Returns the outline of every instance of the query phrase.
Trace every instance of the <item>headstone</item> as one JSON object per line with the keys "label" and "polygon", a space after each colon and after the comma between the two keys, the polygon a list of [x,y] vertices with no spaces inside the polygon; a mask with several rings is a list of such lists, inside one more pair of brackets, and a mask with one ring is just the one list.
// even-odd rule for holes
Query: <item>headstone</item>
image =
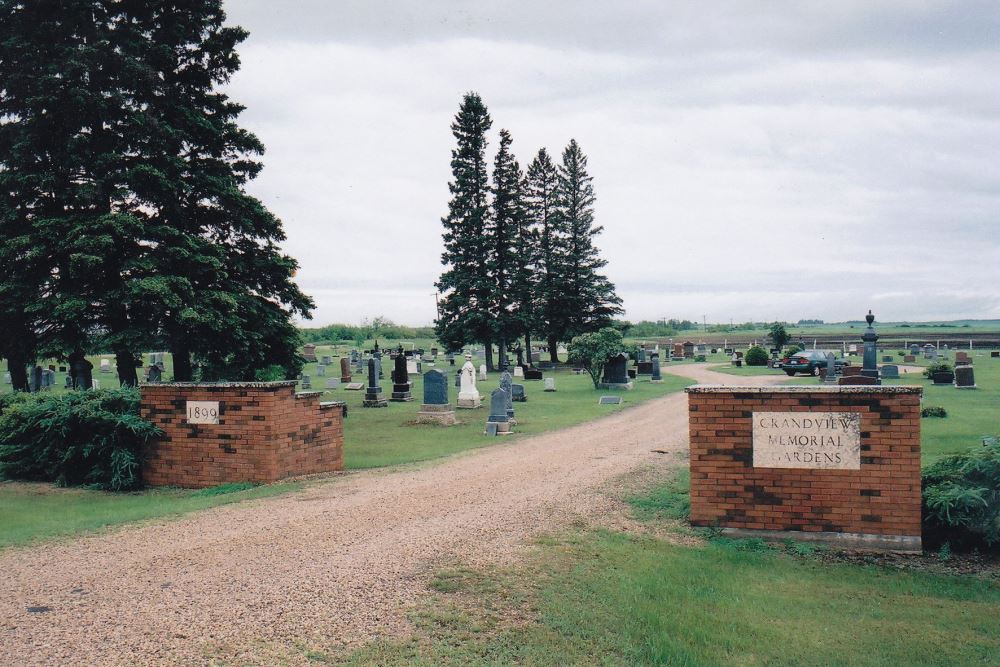
{"label": "headstone", "polygon": [[41,391],[43,379],[42,366],[36,365],[32,370],[29,376],[29,387],[31,392],[33,393]]}
{"label": "headstone", "polygon": [[990,356],[992,358],[1000,358],[1000,351],[991,351]]}
{"label": "headstone", "polygon": [[620,353],[610,359],[605,363],[604,374],[600,387],[612,387],[631,388],[631,383],[629,380],[627,372],[627,358],[624,353]]}
{"label": "headstone", "polygon": [[326,389],[334,389],[339,388],[341,384],[341,380],[338,378],[332,377],[326,379],[325,385]]}
{"label": "headstone", "polygon": [[652,375],[652,362],[643,360],[637,362],[637,367],[636,369],[637,375]]}
{"label": "headstone", "polygon": [[912,344],[909,346],[910,354],[914,356],[915,356],[919,354],[920,353],[920,349],[918,345],[916,344]]}
{"label": "headstone", "polygon": [[100,361],[100,373],[111,373],[110,360],[103,357]]}
{"label": "headstone", "polygon": [[431,369],[423,374],[423,403],[420,411],[417,415],[417,423],[429,423],[441,425],[452,425],[456,423],[454,410],[450,404],[448,396],[448,385],[446,373],[436,369]]}
{"label": "headstone", "polygon": [[550,377],[544,379],[544,392],[556,392],[555,378]]}
{"label": "headstone", "polygon": [[394,368],[392,374],[393,389],[391,396],[391,400],[395,402],[407,402],[412,400],[411,385],[409,381],[408,368],[408,363],[404,354],[401,345],[393,361]]}
{"label": "headstone", "polygon": [[423,374],[424,405],[449,405],[447,378],[446,374],[441,371],[436,369],[432,369]]}
{"label": "headstone", "polygon": [[513,419],[514,415],[514,411],[512,403],[512,377],[510,373],[505,371],[501,375],[499,388],[505,392],[507,402],[506,407],[508,419]]}
{"label": "headstone", "polygon": [[419,375],[420,373],[419,362],[412,358],[406,361],[407,374]]}
{"label": "headstone", "polygon": [[100,384],[98,380],[96,379],[92,379],[91,382],[91,389],[96,390],[100,389]]}
{"label": "headstone", "polygon": [[522,366],[519,365],[514,367],[513,372],[513,376],[516,377],[524,378],[524,370]]}
{"label": "headstone", "polygon": [[378,368],[380,365],[377,359],[374,357],[368,360],[368,382],[362,406],[367,408],[380,407],[387,407],[388,402],[384,397],[379,381],[379,373]]}
{"label": "headstone", "polygon": [[471,360],[471,355],[468,355],[466,361],[463,365],[458,375],[460,379],[460,390],[457,401],[457,407],[465,409],[476,409],[481,407],[481,398],[476,387],[476,373],[475,368]]}
{"label": "headstone", "polygon": [[50,390],[55,384],[55,372],[50,369],[45,368],[42,372],[42,390]]}
{"label": "headstone", "polygon": [[661,368],[660,363],[659,354],[655,352],[651,356],[651,382],[656,383],[662,382]]}
{"label": "headstone", "polygon": [[526,402],[526,397],[524,385],[520,384],[512,384],[512,400],[516,402]]}
{"label": "headstone", "polygon": [[906,363],[915,363],[916,359],[915,355],[911,354],[907,355],[904,355],[903,360]]}
{"label": "headstone", "polygon": [[543,380],[543,373],[541,369],[535,368],[528,368],[524,370],[524,380]]}
{"label": "headstone", "polygon": [[637,363],[643,363],[647,361],[646,357],[646,353],[645,346],[639,346],[638,352]]}
{"label": "headstone", "polygon": [[846,374],[838,379],[838,385],[874,385],[878,384],[877,379],[868,376],[858,375],[846,375]]}
{"label": "headstone", "polygon": [[877,344],[878,336],[873,326],[875,318],[870,309],[866,317],[866,321],[868,325],[862,337],[864,348],[861,375],[874,379],[877,385],[879,373],[876,361],[877,355]]}
{"label": "headstone", "polygon": [[162,369],[159,364],[155,364],[149,367],[146,379],[146,382],[151,383],[157,383],[161,382],[162,376]]}
{"label": "headstone", "polygon": [[825,372],[823,376],[823,382],[832,384],[837,382],[836,372],[835,355],[831,352],[827,352],[825,356],[826,360]]}
{"label": "headstone", "polygon": [[599,399],[599,405],[617,405],[622,403],[622,397],[618,396],[601,396]]}
{"label": "headstone", "polygon": [[[344,383],[351,383],[352,379],[351,368],[351,364],[349,359],[343,356],[340,360],[340,381]],[[352,350],[352,357],[354,353]]]}
{"label": "headstone", "polygon": [[962,389],[975,389],[976,386],[973,366],[969,365],[955,367],[955,387]]}
{"label": "headstone", "polygon": [[957,351],[955,355],[955,361],[956,365],[963,364],[971,364],[972,360],[966,352],[962,351]]}
{"label": "headstone", "polygon": [[490,393],[490,413],[486,423],[493,423],[497,424],[497,433],[503,433],[510,432],[510,420],[508,414],[507,404],[509,399],[507,391],[502,388],[497,388]]}
{"label": "headstone", "polygon": [[64,379],[64,389],[70,390],[73,389],[73,377],[67,374]]}
{"label": "headstone", "polygon": [[484,364],[480,364],[479,369],[479,380],[484,381],[488,380],[487,366]]}
{"label": "headstone", "polygon": [[10,372],[5,372],[4,375],[4,383],[7,384],[12,384],[12,380]]}
{"label": "headstone", "polygon": [[316,369],[316,375],[319,376],[325,376],[326,366],[321,364],[319,364]]}
{"label": "headstone", "polygon": [[326,366],[331,365],[332,363],[332,357],[328,355],[324,355],[321,359],[321,363]]}
{"label": "headstone", "polygon": [[885,363],[890,363],[894,361],[894,357],[890,355],[884,355],[882,358],[882,362]]}
{"label": "headstone", "polygon": [[484,434],[488,436],[497,436],[499,433],[499,429],[498,431],[499,424],[495,422],[490,422],[488,421],[485,426],[485,430]]}
{"label": "headstone", "polygon": [[886,364],[881,367],[881,377],[884,379],[899,379],[900,375],[898,366],[893,364]]}
{"label": "headstone", "polygon": [[309,343],[303,346],[303,357],[307,362],[312,363],[316,362],[317,358],[315,353],[316,345]]}
{"label": "headstone", "polygon": [[365,384],[360,382],[351,382],[344,385],[345,390],[350,391],[361,391],[365,389]]}
{"label": "headstone", "polygon": [[303,374],[301,382],[301,388],[307,390],[312,388],[311,383],[311,379],[309,375]]}

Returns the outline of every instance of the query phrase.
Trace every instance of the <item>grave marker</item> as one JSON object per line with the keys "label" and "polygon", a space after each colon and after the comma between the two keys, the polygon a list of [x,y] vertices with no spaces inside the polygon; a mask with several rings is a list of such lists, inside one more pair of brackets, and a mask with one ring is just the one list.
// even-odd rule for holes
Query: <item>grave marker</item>
{"label": "grave marker", "polygon": [[599,405],[617,405],[622,403],[622,397],[618,396],[601,396],[599,399]]}

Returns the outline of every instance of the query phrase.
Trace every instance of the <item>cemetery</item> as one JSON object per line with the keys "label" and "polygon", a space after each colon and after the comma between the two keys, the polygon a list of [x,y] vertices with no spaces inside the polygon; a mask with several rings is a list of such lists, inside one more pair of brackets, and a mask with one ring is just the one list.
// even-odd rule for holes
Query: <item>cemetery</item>
{"label": "cemetery", "polygon": [[[873,57],[853,44],[895,22],[863,6],[749,18],[736,6],[711,25],[674,7],[492,8],[291,6],[276,15],[267,3],[6,2],[0,32],[0,476],[0,653],[3,664],[994,665],[1000,646],[1000,338],[993,264],[979,262],[970,289],[954,257],[968,257],[969,230],[985,229],[981,186],[961,182],[988,143],[962,122],[995,99],[938,90],[931,64],[956,80],[995,45],[969,28],[995,24],[928,6]],[[837,95],[806,94],[798,77],[806,68],[838,82]],[[944,109],[951,124],[931,141],[921,128],[935,126]],[[914,59],[912,33],[937,35]],[[924,156],[919,179],[899,167]]]}

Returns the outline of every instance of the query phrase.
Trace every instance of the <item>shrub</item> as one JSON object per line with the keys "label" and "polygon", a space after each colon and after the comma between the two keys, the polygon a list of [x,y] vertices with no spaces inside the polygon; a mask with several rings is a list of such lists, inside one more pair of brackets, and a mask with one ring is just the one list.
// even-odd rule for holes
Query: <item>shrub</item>
{"label": "shrub", "polygon": [[139,417],[140,395],[138,389],[116,389],[60,394],[20,394],[4,398],[3,411],[0,415],[0,477],[33,481],[51,481],[64,486],[88,485],[94,488],[117,491],[131,490],[141,487],[141,456],[143,447],[161,431]]}
{"label": "shrub", "polygon": [[897,350],[896,353],[896,355],[901,357],[906,356],[907,352],[906,352],[902,350]]}
{"label": "shrub", "polygon": [[570,362],[586,369],[590,375],[595,389],[599,386],[600,378],[607,360],[621,352],[624,347],[621,332],[612,327],[606,327],[597,332],[588,333],[574,337],[571,341],[568,349]]}
{"label": "shrub", "polygon": [[949,363],[941,362],[930,364],[923,372],[924,377],[929,379],[932,378],[933,374],[939,372],[951,372],[952,368]]}
{"label": "shrub", "polygon": [[926,469],[922,474],[924,527],[925,537],[932,543],[949,543],[953,546],[969,548],[980,546],[995,547],[1000,544],[1000,442],[995,441],[965,452],[944,457]]}
{"label": "shrub", "polygon": [[947,417],[947,412],[945,408],[937,406],[929,406],[921,409],[921,417],[928,417],[943,418]]}
{"label": "shrub", "polygon": [[784,357],[789,357],[803,350],[799,345],[795,344],[788,347],[784,353]]}
{"label": "shrub", "polygon": [[744,356],[745,363],[749,366],[766,366],[770,357],[767,352],[763,347],[757,346],[751,346]]}

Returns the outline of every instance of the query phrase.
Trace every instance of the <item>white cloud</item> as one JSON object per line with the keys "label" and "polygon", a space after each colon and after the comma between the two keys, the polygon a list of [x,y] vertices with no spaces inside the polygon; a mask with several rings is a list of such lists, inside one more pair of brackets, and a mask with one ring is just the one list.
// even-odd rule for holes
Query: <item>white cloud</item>
{"label": "white cloud", "polygon": [[[295,4],[273,22],[252,3],[234,3],[229,12],[252,33],[241,49],[243,68],[229,87],[234,98],[248,106],[242,121],[268,145],[264,172],[250,189],[283,219],[289,238],[285,248],[300,261],[299,283],[317,299],[316,322],[356,321],[379,314],[418,325],[434,318],[433,283],[440,271],[440,218],[446,211],[451,139],[449,126],[463,91],[482,93],[498,128],[509,128],[523,166],[543,144],[555,154],[574,136],[588,154],[598,196],[598,222],[607,228],[598,241],[631,319],[672,316],[723,321],[733,319],[857,318],[873,306],[881,319],[1000,316],[998,217],[1000,213],[1000,172],[994,167],[1000,138],[1000,92],[992,83],[1000,58],[995,43],[985,47],[976,28],[957,23],[948,9],[927,2],[888,24],[893,12],[860,4],[801,5],[795,10],[761,17],[736,4],[704,15],[685,5],[670,11],[609,12],[597,4],[602,30],[581,19],[557,31],[558,10],[527,4],[494,21],[447,3],[433,3],[409,24],[372,18],[378,6]],[[955,32],[934,34],[931,23]]]}

